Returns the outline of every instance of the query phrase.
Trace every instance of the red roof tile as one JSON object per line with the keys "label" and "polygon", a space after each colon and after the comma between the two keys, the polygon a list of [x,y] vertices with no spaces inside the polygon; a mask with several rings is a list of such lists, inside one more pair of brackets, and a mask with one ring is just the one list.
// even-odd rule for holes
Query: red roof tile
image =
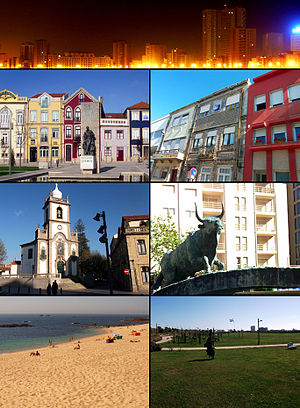
{"label": "red roof tile", "polygon": [[123,218],[127,221],[140,220],[149,219],[149,214],[145,214],[147,215],[124,215]]}
{"label": "red roof tile", "polygon": [[127,109],[149,109],[149,104],[144,102],[140,102],[136,104],[128,107]]}
{"label": "red roof tile", "polygon": [[[48,93],[50,96],[55,97],[61,97],[65,95],[67,95],[67,93]],[[35,95],[30,98],[37,98],[43,94],[41,93],[39,93]]]}

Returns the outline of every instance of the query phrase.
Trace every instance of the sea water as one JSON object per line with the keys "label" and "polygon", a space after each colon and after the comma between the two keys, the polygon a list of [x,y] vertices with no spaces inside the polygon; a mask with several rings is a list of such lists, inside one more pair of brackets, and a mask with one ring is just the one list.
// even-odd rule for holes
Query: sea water
{"label": "sea water", "polygon": [[115,326],[139,324],[135,319],[140,317],[145,318],[148,316],[127,315],[81,314],[43,314],[39,315],[35,314],[0,314],[0,325],[13,324],[27,324],[31,327],[0,327],[0,353],[4,353],[22,350],[32,349],[33,351],[41,347],[49,346],[49,339],[54,344],[62,343],[69,340],[72,336],[76,339],[99,334],[99,328],[83,327],[96,324],[98,326]]}

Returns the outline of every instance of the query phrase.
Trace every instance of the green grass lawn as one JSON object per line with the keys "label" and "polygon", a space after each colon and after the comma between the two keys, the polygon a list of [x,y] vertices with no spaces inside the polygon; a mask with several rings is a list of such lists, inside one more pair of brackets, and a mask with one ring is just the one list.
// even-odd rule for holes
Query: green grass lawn
{"label": "green grass lawn", "polygon": [[[257,333],[252,333],[248,332],[246,333],[225,333],[220,337],[220,341],[215,341],[215,347],[222,346],[249,345],[257,345]],[[289,342],[300,343],[300,333],[260,333],[260,344],[286,344]],[[198,339],[196,342],[188,341],[185,343],[177,343],[170,342],[166,343],[162,343],[161,347],[202,347],[206,340],[207,336],[205,336],[204,341],[202,338],[202,342],[203,343],[199,344]]]}
{"label": "green grass lawn", "polygon": [[215,360],[208,360],[205,351],[165,351],[151,353],[151,408],[270,408],[300,408],[300,349],[287,350],[284,346],[272,349],[217,350]]}
{"label": "green grass lawn", "polygon": [[[12,166],[12,174],[17,174],[15,173],[30,171],[39,170],[39,167],[25,167],[27,166],[18,167],[14,166],[13,168]],[[9,174],[9,168],[5,166],[3,167],[0,166],[0,176],[7,175]]]}

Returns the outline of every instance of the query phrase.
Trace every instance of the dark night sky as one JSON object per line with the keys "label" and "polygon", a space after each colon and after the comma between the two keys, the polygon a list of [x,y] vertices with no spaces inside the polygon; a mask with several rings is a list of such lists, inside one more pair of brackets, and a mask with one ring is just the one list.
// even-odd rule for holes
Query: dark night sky
{"label": "dark night sky", "polygon": [[[91,51],[99,55],[112,54],[112,40],[117,39],[124,39],[133,44],[133,51],[143,53],[145,42],[160,42],[166,44],[168,48],[179,47],[195,53],[200,49],[201,39],[201,9],[206,8],[222,8],[224,1],[200,2],[196,6],[194,1],[188,0],[184,2],[175,0],[171,3],[154,0],[150,2],[142,2],[135,0],[128,2],[123,2],[119,5],[115,2],[84,2],[76,0],[72,2],[63,2],[54,0],[43,7],[41,2],[36,0],[27,0],[22,11],[20,7],[13,7],[11,2],[6,2],[1,5],[2,11],[2,16],[11,16],[1,20],[0,33],[1,52],[8,52],[15,55],[19,55],[19,44],[24,41],[33,41],[40,38],[48,39],[51,45],[51,51]],[[269,0],[247,1],[228,1],[227,6],[247,6],[247,27],[258,29],[258,34],[269,31],[284,32],[287,39],[293,26],[300,23],[300,2],[288,0],[278,3]]]}

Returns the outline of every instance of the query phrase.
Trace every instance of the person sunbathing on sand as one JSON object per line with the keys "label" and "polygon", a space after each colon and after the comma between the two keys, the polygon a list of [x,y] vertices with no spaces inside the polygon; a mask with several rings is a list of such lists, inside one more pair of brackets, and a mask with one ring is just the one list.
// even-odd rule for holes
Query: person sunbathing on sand
{"label": "person sunbathing on sand", "polygon": [[77,346],[74,347],[74,350],[79,349],[80,349],[80,344],[78,342]]}

